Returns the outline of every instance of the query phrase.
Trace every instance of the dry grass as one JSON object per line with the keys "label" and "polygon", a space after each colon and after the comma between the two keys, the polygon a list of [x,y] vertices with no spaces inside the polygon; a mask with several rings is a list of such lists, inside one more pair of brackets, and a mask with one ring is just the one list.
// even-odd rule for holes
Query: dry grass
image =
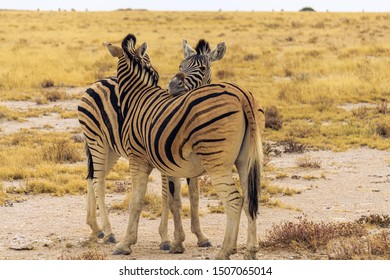
{"label": "dry grass", "polygon": [[[32,100],[38,105],[23,111],[14,110],[0,105],[0,120],[23,122],[26,118],[58,113],[64,118],[75,118],[75,112],[65,111],[58,107],[48,108],[39,105],[72,98],[65,93],[65,87],[90,85],[98,78],[115,74],[116,62],[102,45],[103,40],[118,44],[127,32],[134,32],[140,42],[148,41],[151,60],[160,73],[160,85],[166,85],[171,76],[178,70],[178,65],[182,58],[181,41],[184,37],[194,46],[199,38],[206,38],[213,47],[220,41],[226,41],[228,50],[224,58],[213,66],[213,82],[228,81],[241,85],[253,92],[267,113],[267,123],[266,139],[278,142],[285,141],[285,152],[302,152],[309,146],[341,150],[361,146],[383,149],[390,149],[390,118],[387,101],[390,97],[390,67],[390,29],[386,28],[388,20],[388,14],[298,13],[184,12],[165,12],[131,11],[74,13],[54,12],[0,11],[0,24],[5,27],[0,36],[0,58],[2,65],[0,72],[0,100]],[[47,192],[57,194],[85,192],[85,171],[83,142],[74,140],[70,134],[50,134],[23,130],[18,133],[3,136],[0,141],[0,179],[4,181],[22,180],[20,187],[8,189],[2,192],[38,193]],[[107,180],[113,191],[128,191],[115,186],[116,181],[128,179],[128,164],[119,163]],[[360,102],[377,104],[376,108],[365,108],[348,111],[338,108],[342,104]],[[207,196],[216,195],[208,179],[203,177],[200,181],[201,193]],[[266,191],[263,201],[275,202]],[[315,162],[309,160],[308,167],[315,167]]]}
{"label": "dry grass", "polygon": [[313,222],[304,217],[300,217],[297,222],[288,222],[273,226],[271,230],[267,232],[265,239],[261,242],[261,246],[265,247],[280,248],[308,249],[312,251],[316,251],[321,247],[326,246],[330,240],[343,237],[361,237],[367,234],[366,230],[360,223],[326,223],[322,222],[318,223]]}
{"label": "dry grass", "polygon": [[320,168],[321,166],[321,161],[314,159],[307,155],[306,156],[298,158],[297,157],[296,163],[298,167],[305,168]]}
{"label": "dry grass", "polygon": [[[97,78],[115,74],[116,60],[112,59],[102,45],[103,40],[118,44],[127,32],[136,33],[138,40],[149,42],[149,53],[153,63],[160,73],[160,85],[166,85],[169,79],[177,70],[182,57],[181,40],[185,37],[193,46],[199,38],[206,38],[214,46],[221,41],[226,41],[228,50],[224,58],[213,66],[213,83],[224,80],[242,85],[254,93],[264,107],[275,106],[283,113],[283,127],[278,120],[272,127],[280,129],[267,131],[267,138],[274,141],[282,141],[287,138],[293,138],[299,143],[310,146],[340,150],[361,146],[383,149],[390,148],[386,126],[381,125],[390,121],[387,104],[390,94],[390,70],[388,66],[390,54],[390,30],[387,26],[388,15],[377,13],[281,13],[207,12],[172,12],[124,11],[110,12],[52,12],[0,11],[0,24],[6,27],[1,34],[0,57],[3,66],[0,71],[0,91],[2,100],[36,100],[38,104],[65,98],[62,88],[68,86],[84,86],[93,83]],[[378,109],[353,113],[338,109],[339,104],[364,102],[378,104]],[[19,118],[8,111],[3,114],[0,109],[0,118]]]}
{"label": "dry grass", "polygon": [[298,218],[298,222],[286,222],[279,225],[274,225],[272,229],[267,232],[265,239],[260,241],[260,245],[264,248],[290,250],[303,253],[302,249],[310,252],[325,255],[330,259],[344,260],[355,259],[389,259],[390,255],[390,234],[388,230],[369,230],[366,225],[381,227],[384,225],[388,226],[388,215],[381,215],[373,214],[369,216],[363,216],[358,220],[351,222],[332,222],[328,223],[320,222],[318,223],[308,220],[306,216]]}

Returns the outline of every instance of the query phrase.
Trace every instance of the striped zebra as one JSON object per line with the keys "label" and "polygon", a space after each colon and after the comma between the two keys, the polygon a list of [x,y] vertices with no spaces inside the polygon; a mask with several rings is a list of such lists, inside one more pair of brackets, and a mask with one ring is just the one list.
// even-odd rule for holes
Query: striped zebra
{"label": "striped zebra", "polygon": [[[86,139],[86,147],[88,162],[88,192],[87,215],[87,224],[91,227],[93,234],[100,238],[104,238],[105,242],[116,243],[116,238],[112,232],[105,201],[105,178],[120,157],[127,157],[121,142],[121,130],[123,119],[121,109],[121,102],[118,87],[117,77],[110,77],[95,82],[84,94],[78,108],[79,121]],[[221,59],[225,52],[226,47],[224,43],[220,43],[212,52],[208,43],[202,39],[198,43],[194,51],[184,39],[183,46],[185,67],[181,66],[180,69],[186,71],[187,75],[185,79],[180,81],[181,85],[172,82],[169,92],[174,95],[179,94],[177,90],[183,91],[184,84],[188,84],[184,90],[188,90],[195,86],[202,85],[210,81],[210,72],[211,62]],[[172,184],[178,188],[181,180],[162,175],[162,215],[159,230],[161,238],[160,248],[164,250],[170,250],[170,242],[168,234],[168,217],[169,211],[167,203],[168,188]],[[191,229],[198,239],[198,245],[202,247],[211,246],[209,239],[201,231],[198,212],[199,189],[195,187],[191,187],[189,192],[191,207]],[[96,210],[98,202],[103,229],[98,226]],[[197,178],[187,180],[189,185],[197,186]],[[192,75],[197,75],[195,80]]]}
{"label": "striped zebra", "polygon": [[[147,44],[136,47],[136,37],[130,33],[122,40],[122,48],[111,45],[107,46],[111,55],[118,58],[117,76],[123,116],[122,137],[122,145],[129,159],[130,173],[133,180],[133,190],[129,208],[129,216],[128,225],[124,239],[117,245],[114,254],[131,254],[131,246],[137,242],[139,220],[147,185],[148,177],[153,168],[158,168],[162,173],[172,177],[180,177],[193,178],[206,173],[210,176],[213,186],[223,203],[227,220],[223,245],[216,255],[216,259],[229,259],[237,250],[237,240],[242,206],[244,208],[248,221],[247,246],[244,255],[245,259],[255,259],[257,250],[256,220],[258,209],[258,197],[262,159],[262,150],[257,113],[257,104],[252,94],[236,85],[229,83],[211,84],[174,97],[157,85],[158,75],[146,54]],[[185,238],[180,216],[181,208],[180,188],[170,188],[169,205],[175,224],[173,248],[180,248]],[[232,177],[232,168],[234,164],[238,170],[243,196],[238,190]]]}

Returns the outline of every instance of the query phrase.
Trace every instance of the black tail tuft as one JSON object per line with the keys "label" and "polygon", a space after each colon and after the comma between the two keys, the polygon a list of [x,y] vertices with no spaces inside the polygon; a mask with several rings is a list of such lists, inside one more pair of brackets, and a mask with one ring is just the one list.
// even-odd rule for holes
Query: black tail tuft
{"label": "black tail tuft", "polygon": [[91,153],[90,153],[88,145],[86,144],[85,148],[86,150],[86,154],[88,162],[88,172],[87,179],[93,179],[94,175],[94,169],[92,157]]}
{"label": "black tail tuft", "polygon": [[258,198],[260,186],[260,167],[258,161],[256,160],[251,167],[249,172],[248,179],[248,190],[249,208],[249,212],[251,216],[252,219],[256,218],[258,211],[258,202],[259,204]]}

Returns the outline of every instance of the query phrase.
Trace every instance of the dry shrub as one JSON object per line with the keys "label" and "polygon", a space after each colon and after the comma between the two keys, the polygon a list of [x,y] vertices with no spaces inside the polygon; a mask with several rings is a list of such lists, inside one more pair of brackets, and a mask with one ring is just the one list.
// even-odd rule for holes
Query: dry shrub
{"label": "dry shrub", "polygon": [[378,113],[382,114],[386,114],[388,113],[388,109],[387,102],[386,100],[381,100],[377,105],[377,109]]}
{"label": "dry shrub", "polygon": [[243,59],[245,60],[243,61],[252,61],[258,59],[259,56],[255,54],[246,54]]}
{"label": "dry shrub", "polygon": [[211,180],[208,176],[203,176],[205,177],[201,177],[198,179],[198,183],[200,190],[201,193],[206,196],[215,196],[217,195],[212,185]]}
{"label": "dry shrub", "polygon": [[295,140],[291,138],[287,138],[286,140],[281,143],[284,144],[284,152],[287,153],[304,153],[307,147],[305,144],[301,144],[296,142]]}
{"label": "dry shrub", "polygon": [[362,107],[359,107],[355,109],[351,110],[351,112],[353,116],[359,119],[366,119],[368,115],[370,109],[364,106],[360,106]]}
{"label": "dry shrub", "polygon": [[235,75],[234,73],[228,70],[218,70],[216,73],[216,77],[220,80],[224,80],[229,79],[234,77]]}
{"label": "dry shrub", "polygon": [[264,247],[281,248],[291,248],[298,249],[302,248],[314,251],[314,252],[320,248],[327,245],[330,240],[342,237],[361,237],[367,233],[363,225],[356,223],[347,222],[345,223],[327,223],[323,222],[317,223],[310,221],[305,217],[300,217],[297,222],[286,222],[279,225],[274,225],[271,230],[267,232],[265,240],[260,242],[260,245]]}
{"label": "dry shrub", "polygon": [[60,163],[70,162],[72,163],[77,162],[82,160],[82,154],[75,143],[68,139],[62,139],[54,139],[54,141],[50,143],[45,144],[42,149],[43,155],[43,159],[51,162]]}
{"label": "dry shrub", "polygon": [[[162,199],[161,195],[158,194],[154,192],[147,192],[144,198],[143,212],[142,213],[143,217],[145,217],[153,219],[157,217],[161,216],[162,210],[162,205],[161,201]],[[118,203],[112,203],[111,208],[116,210],[127,211],[129,207],[130,199],[131,201],[131,193],[128,193],[122,202]]]}
{"label": "dry shrub", "polygon": [[66,92],[62,90],[57,90],[51,89],[53,90],[48,90],[44,92],[44,98],[49,101],[51,102],[55,102],[59,100],[63,100],[66,99]]}
{"label": "dry shrub", "polygon": [[83,252],[77,255],[62,254],[60,258],[59,256],[59,260],[107,260],[107,257],[105,253],[96,249],[97,248],[93,248]]}
{"label": "dry shrub", "polygon": [[381,228],[385,228],[390,226],[390,216],[385,214],[380,215],[378,214],[371,214],[368,216],[363,215],[362,217],[358,219],[358,222],[363,224],[367,224],[380,227]]}
{"label": "dry shrub", "polygon": [[390,126],[385,122],[379,122],[377,123],[376,124],[376,133],[380,136],[384,138],[389,138],[390,136]]}
{"label": "dry shrub", "polygon": [[298,167],[305,168],[319,168],[321,167],[321,163],[319,160],[315,160],[310,157],[311,156],[306,155],[306,156],[299,158],[296,161],[296,165],[297,163]]}
{"label": "dry shrub", "polygon": [[313,137],[319,134],[320,133],[320,129],[318,126],[308,123],[304,121],[297,121],[289,126],[286,135],[289,138],[308,138]]}
{"label": "dry shrub", "polygon": [[280,130],[282,127],[282,119],[278,109],[276,106],[270,106],[265,108],[265,127],[268,128],[275,130]]}
{"label": "dry shrub", "polygon": [[382,232],[363,238],[356,238],[358,237],[336,239],[329,242],[327,246],[327,254],[329,259],[343,260],[358,259],[364,259],[368,260],[373,259],[384,259],[388,260],[390,257],[390,234],[384,231],[380,231]]}
{"label": "dry shrub", "polygon": [[41,83],[41,87],[44,88],[49,88],[54,86],[54,81],[50,79],[45,79],[47,80],[43,80]]}

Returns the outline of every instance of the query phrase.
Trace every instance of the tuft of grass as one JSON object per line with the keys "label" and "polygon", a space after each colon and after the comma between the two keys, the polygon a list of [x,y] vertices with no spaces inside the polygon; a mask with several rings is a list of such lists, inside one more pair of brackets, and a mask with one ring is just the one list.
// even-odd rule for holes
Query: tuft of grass
{"label": "tuft of grass", "polygon": [[277,107],[275,106],[270,106],[265,108],[265,127],[274,130],[279,130],[282,128],[282,124],[283,122],[281,116]]}
{"label": "tuft of grass", "polygon": [[[147,218],[154,219],[160,216],[162,212],[161,195],[158,194],[154,192],[147,192],[144,198],[144,202],[142,216]],[[124,199],[124,200],[118,203],[112,203],[111,208],[116,210],[127,211],[128,209],[131,198],[131,192],[129,192]]]}
{"label": "tuft of grass", "polygon": [[106,254],[100,250],[99,250],[96,248],[91,248],[93,249],[89,249],[79,254],[75,255],[65,254],[63,254],[57,259],[62,260],[106,260],[108,259]]}
{"label": "tuft of grass", "polygon": [[42,81],[40,85],[41,85],[42,88],[47,88],[54,87],[54,81],[50,79],[46,79]]}
{"label": "tuft of grass", "polygon": [[221,202],[217,205],[208,205],[209,212],[212,213],[223,214],[224,212],[224,208],[222,204],[222,202]]}
{"label": "tuft of grass", "polygon": [[215,196],[217,195],[212,185],[211,180],[208,176],[203,176],[198,179],[198,183],[200,190],[201,193],[205,196]]}
{"label": "tuft of grass", "polygon": [[390,136],[390,126],[387,122],[381,121],[380,121],[376,123],[376,131],[377,135],[381,136],[383,138],[389,138]]}
{"label": "tuft of grass", "polygon": [[321,167],[321,163],[319,160],[315,160],[310,157],[311,156],[306,155],[306,156],[298,158],[296,161],[297,166],[303,168],[319,168]]}
{"label": "tuft of grass", "polygon": [[79,150],[77,145],[69,139],[59,138],[55,138],[53,142],[49,143],[45,143],[42,149],[43,159],[49,161],[56,163],[61,163],[68,162],[72,163],[80,161],[83,159],[82,155]]}
{"label": "tuft of grass", "polygon": [[291,138],[287,138],[286,140],[282,141],[282,144],[284,144],[284,152],[287,153],[304,153],[307,147],[307,145],[298,143],[293,139]]}
{"label": "tuft of grass", "polygon": [[234,72],[227,70],[226,70],[222,69],[224,70],[219,70],[216,72],[216,76],[218,80],[228,80],[234,77],[235,77],[235,76]]}
{"label": "tuft of grass", "polygon": [[381,259],[388,260],[390,257],[390,234],[385,231],[380,231],[382,232],[372,235],[364,237],[366,238],[349,237],[345,237],[333,240],[331,240],[327,246],[327,254],[329,259],[340,260],[348,260],[357,259],[364,260]]}
{"label": "tuft of grass", "polygon": [[44,91],[44,98],[49,101],[51,102],[55,102],[61,100],[65,100],[66,98],[66,92],[63,90],[53,89],[48,90]]}
{"label": "tuft of grass", "polygon": [[358,219],[358,222],[362,224],[366,224],[380,227],[381,228],[386,228],[390,226],[390,216],[385,214],[380,215],[378,214],[371,214],[368,216],[364,215]]}
{"label": "tuft of grass", "polygon": [[362,224],[349,222],[343,223],[329,223],[321,222],[317,223],[310,221],[305,217],[299,217],[297,222],[286,222],[279,225],[274,225],[271,230],[268,231],[264,240],[260,242],[261,247],[281,248],[300,249],[304,248],[315,252],[320,248],[326,246],[330,240],[342,237],[362,237],[368,233]]}

